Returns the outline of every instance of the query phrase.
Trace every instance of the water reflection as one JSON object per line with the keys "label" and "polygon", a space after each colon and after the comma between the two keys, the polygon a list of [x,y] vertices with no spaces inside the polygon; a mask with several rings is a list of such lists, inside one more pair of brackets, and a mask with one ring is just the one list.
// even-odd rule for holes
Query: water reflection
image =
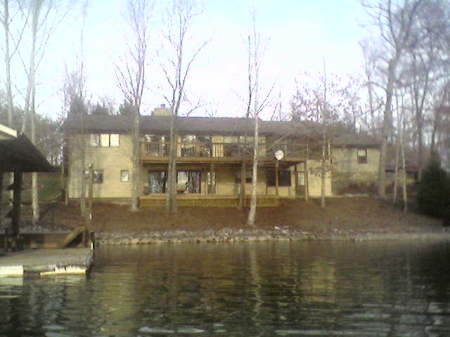
{"label": "water reflection", "polygon": [[449,247],[447,243],[406,242],[402,243],[301,242],[284,243],[170,245],[120,248],[116,247],[103,248],[97,251],[96,265],[88,278],[25,279],[17,284],[0,281],[0,336],[186,336],[190,335],[229,336],[450,336],[449,286],[450,282]]}

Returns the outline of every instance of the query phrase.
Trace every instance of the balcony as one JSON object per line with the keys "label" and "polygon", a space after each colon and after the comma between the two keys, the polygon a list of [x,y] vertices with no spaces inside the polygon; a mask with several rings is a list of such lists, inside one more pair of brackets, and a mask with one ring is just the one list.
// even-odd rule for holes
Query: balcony
{"label": "balcony", "polygon": [[[197,161],[234,160],[251,159],[253,155],[253,144],[247,143],[239,143],[204,141],[193,141],[189,142],[177,142],[177,158],[195,159]],[[303,144],[285,144],[287,143],[268,144],[262,141],[259,145],[259,157],[262,159],[272,159],[275,151],[281,149],[285,154],[285,158],[288,157],[296,158],[305,157],[306,153],[306,146]],[[142,155],[144,160],[167,160],[169,156],[170,146],[170,142],[152,142],[146,141],[142,143]]]}

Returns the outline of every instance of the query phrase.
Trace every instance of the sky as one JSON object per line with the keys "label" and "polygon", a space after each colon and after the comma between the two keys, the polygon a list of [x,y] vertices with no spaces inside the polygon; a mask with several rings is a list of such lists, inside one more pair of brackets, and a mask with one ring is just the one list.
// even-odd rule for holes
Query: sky
{"label": "sky", "polygon": [[[368,34],[365,25],[367,18],[359,0],[203,0],[201,14],[195,18],[187,45],[188,53],[207,40],[207,45],[196,59],[187,83],[188,98],[194,102],[200,102],[200,106],[192,115],[215,114],[219,116],[242,116],[245,110],[247,54],[246,38],[252,26],[251,7],[255,7],[256,27],[262,38],[264,48],[260,77],[261,93],[273,86],[272,104],[281,101],[285,110],[289,110],[289,102],[295,90],[295,83],[305,71],[313,74],[323,71],[325,65],[327,72],[340,75],[361,73],[362,55],[359,43]],[[76,3],[53,30],[45,52],[45,56],[39,68],[37,93],[38,112],[55,119],[62,112],[62,89],[65,69],[73,69],[81,54],[85,65],[88,95],[94,102],[97,98],[108,96],[118,106],[124,98],[117,87],[114,72],[115,66],[119,65],[126,54],[127,28],[125,20],[126,0],[89,0],[85,20],[82,19],[81,0]],[[165,56],[161,37],[166,25],[161,18],[168,1],[161,0],[156,3],[150,26],[150,52],[144,97],[143,113],[149,114],[153,108],[165,102],[164,95],[168,91],[161,72],[160,58]],[[84,38],[81,44],[81,32],[84,25]],[[20,73],[20,66],[16,65],[16,73]]]}

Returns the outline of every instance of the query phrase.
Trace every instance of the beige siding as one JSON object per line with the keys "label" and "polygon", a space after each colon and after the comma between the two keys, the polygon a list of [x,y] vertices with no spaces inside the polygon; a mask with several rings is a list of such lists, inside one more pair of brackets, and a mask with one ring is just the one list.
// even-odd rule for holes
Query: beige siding
{"label": "beige siding", "polygon": [[217,167],[216,170],[216,194],[221,195],[234,195],[235,193],[235,173],[234,169],[231,167]]}
{"label": "beige siding", "polygon": [[[121,134],[119,147],[89,147],[89,135],[86,136],[87,149],[86,153],[85,170],[89,163],[93,163],[94,170],[103,170],[103,183],[94,185],[94,198],[129,198],[131,194],[131,170],[132,166],[131,157],[132,149],[130,136]],[[334,148],[332,152],[332,165],[331,170],[327,170],[325,181],[326,196],[331,196],[337,187],[356,182],[368,183],[376,181],[379,158],[379,149],[367,149],[368,163],[361,164],[357,162],[357,148]],[[76,136],[68,139],[69,161],[69,198],[76,198],[80,196],[81,167],[80,152],[81,136]],[[216,178],[216,195],[239,195],[240,184],[236,183],[236,177],[240,170],[240,166],[222,166],[215,164]],[[314,197],[320,197],[321,191],[321,160],[308,160],[308,176],[309,196]],[[267,186],[266,181],[265,168],[259,168],[257,192],[260,195],[275,195],[277,189],[273,186]],[[201,186],[201,194],[207,194],[207,174],[209,167],[193,165],[180,165],[177,169],[189,169],[202,171]],[[279,186],[279,197],[295,197],[296,192],[294,167],[291,167],[291,186]],[[217,144],[213,146],[213,155],[217,157],[223,156],[223,146],[224,136],[212,136],[212,142]],[[141,183],[140,190],[143,194],[143,187],[148,181],[148,175],[149,165],[141,168]],[[129,182],[120,182],[120,170],[129,170]],[[251,194],[251,183],[246,183],[246,194]],[[157,165],[158,169],[166,169],[166,165]],[[302,171],[303,164],[299,164],[298,171]],[[265,146],[261,145],[261,151],[265,151]],[[247,166],[247,170],[251,170],[251,166]],[[178,155],[182,153],[177,149]]]}
{"label": "beige siding", "polygon": [[[308,189],[310,197],[320,197],[321,195],[322,182],[321,175],[321,160],[308,160],[307,167],[308,165]],[[331,179],[332,175],[330,170],[327,170],[325,174],[325,196],[331,196],[332,194],[331,183]]]}
{"label": "beige siding", "polygon": [[333,151],[333,191],[337,194],[346,193],[347,187],[354,185],[360,186],[363,191],[376,183],[377,179],[379,162],[379,149],[367,148],[367,163],[358,163],[357,156],[358,148],[335,148]]}
{"label": "beige siding", "polygon": [[[126,135],[120,135],[120,143],[119,147],[93,147],[89,146],[89,135],[86,136],[86,152],[85,169],[92,162],[94,170],[103,170],[103,182],[99,184],[94,184],[94,198],[129,198],[131,195],[131,172],[132,166],[131,157],[132,149],[130,136]],[[80,198],[81,174],[83,170],[81,166],[81,153],[80,148],[82,143],[81,136],[74,136],[69,139],[69,190],[69,198]],[[129,182],[120,182],[120,174],[121,170],[129,170]]]}
{"label": "beige siding", "polygon": [[367,149],[367,163],[360,164],[357,160],[357,148],[337,148],[333,150],[333,165],[336,172],[344,173],[348,173],[350,172],[357,175],[359,173],[377,173],[378,169],[379,161],[379,150],[370,148]]}

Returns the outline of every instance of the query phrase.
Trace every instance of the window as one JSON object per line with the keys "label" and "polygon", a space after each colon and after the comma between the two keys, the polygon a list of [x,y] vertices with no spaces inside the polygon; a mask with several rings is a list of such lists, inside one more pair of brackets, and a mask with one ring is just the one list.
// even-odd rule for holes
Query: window
{"label": "window", "polygon": [[129,171],[127,170],[121,170],[120,173],[120,181],[123,182],[128,182],[129,180]]}
{"label": "window", "polygon": [[367,149],[357,149],[357,160],[358,164],[366,164],[368,162],[367,153]]}
{"label": "window", "polygon": [[93,175],[93,183],[99,184],[103,183],[103,170],[94,170]]}
{"label": "window", "polygon": [[90,145],[94,147],[119,147],[119,138],[120,138],[119,134],[91,134],[90,137]]}
{"label": "window", "polygon": [[119,147],[119,138],[120,140],[119,134],[110,134],[110,147]]}
{"label": "window", "polygon": [[187,171],[181,170],[177,172],[177,193],[200,193],[201,187],[201,171],[193,171],[189,170]]}
{"label": "window", "polygon": [[165,193],[166,191],[167,179],[167,172],[165,171],[149,171],[148,176],[148,186],[145,190],[146,195],[147,194],[158,193]]}
{"label": "window", "polygon": [[[278,186],[291,186],[291,171],[287,170],[279,170],[278,175]],[[267,186],[276,186],[275,171],[274,169],[269,169],[267,170],[266,171],[266,176]]]}
{"label": "window", "polygon": [[100,146],[100,135],[98,134],[91,134],[90,137],[90,145],[94,147],[96,147]]}
{"label": "window", "polygon": [[[177,172],[177,193],[201,193],[201,172],[199,171],[181,170]],[[168,184],[167,180],[168,176],[166,171],[149,171],[148,176],[148,184],[145,189],[145,194],[158,193],[167,193]]]}

